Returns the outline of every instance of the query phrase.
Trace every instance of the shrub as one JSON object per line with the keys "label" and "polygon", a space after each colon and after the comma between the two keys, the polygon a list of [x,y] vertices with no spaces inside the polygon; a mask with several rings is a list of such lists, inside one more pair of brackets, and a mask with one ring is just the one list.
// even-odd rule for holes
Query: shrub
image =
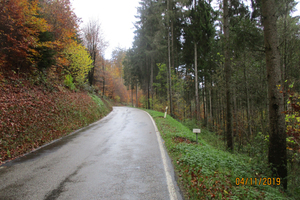
{"label": "shrub", "polygon": [[72,91],[76,89],[76,88],[73,82],[73,77],[72,76],[68,74],[68,75],[65,76],[64,84],[71,90],[72,90]]}

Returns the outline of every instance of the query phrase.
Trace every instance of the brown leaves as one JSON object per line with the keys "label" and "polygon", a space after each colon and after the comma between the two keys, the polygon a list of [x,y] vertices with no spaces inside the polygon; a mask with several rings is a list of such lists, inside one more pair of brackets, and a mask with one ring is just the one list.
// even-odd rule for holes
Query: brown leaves
{"label": "brown leaves", "polygon": [[193,142],[186,138],[177,136],[178,137],[174,137],[173,139],[176,143],[180,143],[184,142],[189,144],[194,143],[192,144],[196,144],[196,142]]}
{"label": "brown leaves", "polygon": [[[63,91],[51,93],[41,86],[33,88],[27,80],[18,80],[14,74],[9,78],[7,78],[7,83],[2,87],[0,87],[0,162],[9,159],[17,157],[48,142],[58,138],[73,130],[75,130],[90,123],[95,120],[100,118],[99,113],[90,111],[96,107],[96,105],[86,93],[80,93],[63,92]],[[24,86],[19,84],[21,81]]]}

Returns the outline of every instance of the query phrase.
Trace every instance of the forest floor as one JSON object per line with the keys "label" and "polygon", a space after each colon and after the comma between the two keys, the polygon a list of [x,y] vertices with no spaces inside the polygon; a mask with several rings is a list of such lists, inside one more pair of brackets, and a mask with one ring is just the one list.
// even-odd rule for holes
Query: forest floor
{"label": "forest floor", "polygon": [[31,80],[25,77],[20,77],[16,74],[11,74],[0,79],[0,165],[4,162],[14,159],[41,146],[94,122],[107,115],[112,110],[112,106],[110,102],[95,95],[92,95],[85,91],[72,92],[61,85],[54,85],[46,82],[42,83]]}
{"label": "forest floor", "polygon": [[163,118],[164,113],[150,110],[146,110],[154,119],[164,141],[168,152],[172,160],[178,180],[177,181],[186,199],[293,199],[284,193],[280,184],[280,179],[270,177],[267,167],[263,164],[256,163],[249,157],[239,154],[233,154],[214,147],[204,140],[205,135],[212,135],[212,133],[204,129],[201,130],[200,138],[198,138],[198,144],[196,144],[196,135],[188,128],[168,115],[166,119]]}

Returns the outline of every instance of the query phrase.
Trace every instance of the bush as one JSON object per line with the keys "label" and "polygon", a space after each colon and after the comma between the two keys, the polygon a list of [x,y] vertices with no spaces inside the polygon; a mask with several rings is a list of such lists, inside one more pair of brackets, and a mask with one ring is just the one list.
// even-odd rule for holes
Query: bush
{"label": "bush", "polygon": [[73,90],[77,89],[76,88],[73,82],[73,77],[70,75],[66,75],[65,78],[64,83],[69,89],[73,91]]}
{"label": "bush", "polygon": [[120,102],[120,98],[117,94],[114,99],[115,99],[116,102]]}

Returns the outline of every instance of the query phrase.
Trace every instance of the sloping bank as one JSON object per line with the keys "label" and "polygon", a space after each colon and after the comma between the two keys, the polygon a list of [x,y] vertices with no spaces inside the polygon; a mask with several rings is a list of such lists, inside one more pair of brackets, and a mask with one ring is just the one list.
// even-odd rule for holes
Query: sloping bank
{"label": "sloping bank", "polygon": [[4,162],[15,158],[23,154],[31,151],[40,146],[66,135],[76,130],[94,122],[107,115],[112,109],[111,104],[95,95],[91,95],[86,92],[72,92],[67,90],[62,87],[47,88],[44,86],[35,86],[23,80],[16,79],[0,84],[0,164]]}
{"label": "sloping bank", "polygon": [[[196,144],[196,136],[191,130],[169,116],[164,120],[163,113],[155,111],[146,110],[154,119],[162,137],[164,139],[166,148],[172,160],[177,177],[177,181],[184,195],[185,199],[269,199],[289,199],[281,190],[280,184],[279,180],[271,178],[265,172],[266,166],[260,166],[250,163],[251,159],[245,156],[234,154],[224,151],[218,150],[208,144],[203,140],[198,138],[198,144]],[[202,130],[205,134],[209,134],[207,130]]]}

